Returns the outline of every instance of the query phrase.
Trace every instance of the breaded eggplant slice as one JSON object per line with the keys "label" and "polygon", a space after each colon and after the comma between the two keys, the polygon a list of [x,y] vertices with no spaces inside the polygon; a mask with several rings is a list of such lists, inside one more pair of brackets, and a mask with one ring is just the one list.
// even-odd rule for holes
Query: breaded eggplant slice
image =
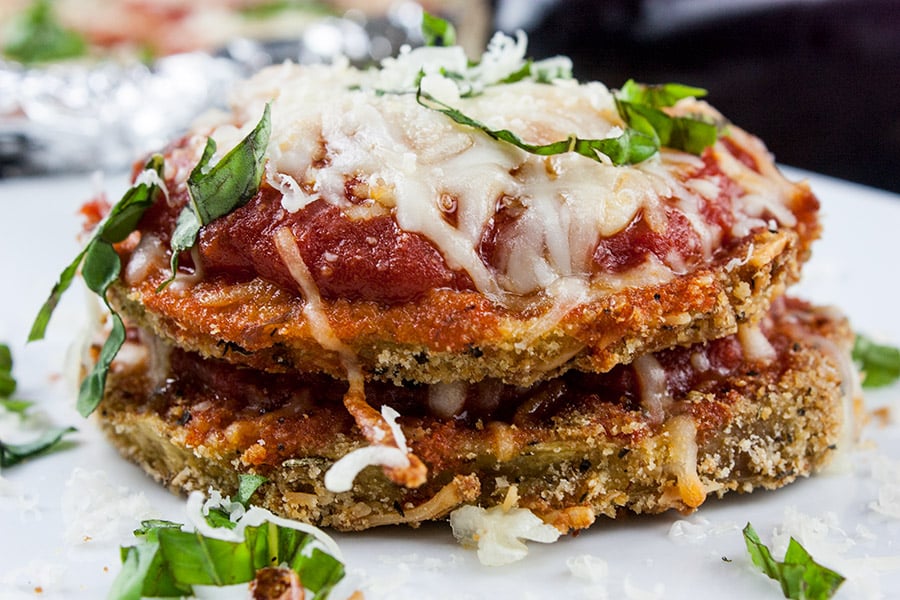
{"label": "breaded eggplant slice", "polygon": [[[118,248],[128,266],[111,291],[113,304],[135,323],[187,350],[268,371],[320,372],[345,378],[345,357],[352,354],[368,378],[402,382],[479,381],[490,377],[523,386],[573,368],[600,373],[650,351],[732,335],[741,323],[757,321],[798,274],[819,231],[817,201],[806,185],[786,181],[759,140],[734,126],[723,126],[718,140],[698,155],[667,148],[639,164],[619,165],[569,152],[547,157],[529,153],[418,103],[414,95],[378,93],[378,74],[341,67],[282,66],[262,72],[238,91],[232,111],[200,126],[166,152],[165,194],[144,215],[137,235]],[[582,138],[608,138],[625,128],[611,93],[600,83],[555,85],[521,81],[489,87],[477,96],[459,98],[456,107],[473,118],[520,133],[532,143],[547,143],[576,134]],[[272,131],[261,189],[246,205],[202,228],[195,251],[181,255],[182,272],[171,286],[158,289],[170,276],[170,241],[177,217],[189,200],[187,181],[210,135],[224,153],[257,118],[265,101],[271,101]],[[665,111],[723,123],[723,117],[703,102],[687,98]]]}
{"label": "breaded eggplant slice", "polygon": [[510,485],[517,485],[518,503],[563,530],[588,527],[598,515],[695,510],[709,495],[777,488],[820,469],[854,440],[854,376],[848,354],[853,335],[841,315],[794,300],[780,301],[759,326],[730,337],[648,355],[604,374],[573,371],[525,389],[496,382],[403,386],[371,382],[366,387],[367,400],[376,408],[386,404],[395,409],[411,450],[428,467],[427,483],[413,490],[391,483],[379,466],[366,466],[348,492],[333,493],[324,486],[324,475],[338,459],[367,444],[341,402],[347,383],[322,376],[262,373],[153,343],[129,363],[116,362],[98,413],[103,428],[121,453],[176,493],[215,488],[233,494],[240,473],[257,473],[269,478],[254,501],[281,515],[344,530],[441,519],[461,504],[497,505],[503,502]]}

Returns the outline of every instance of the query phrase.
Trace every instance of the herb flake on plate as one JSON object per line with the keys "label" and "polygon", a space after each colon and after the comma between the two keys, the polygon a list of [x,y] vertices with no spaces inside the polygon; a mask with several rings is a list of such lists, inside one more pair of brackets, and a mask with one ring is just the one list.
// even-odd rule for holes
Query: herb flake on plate
{"label": "herb flake on plate", "polygon": [[887,386],[892,384],[900,379],[900,348],[880,344],[863,335],[857,334],[852,352],[853,359],[864,374],[862,385],[867,388],[874,388]]}
{"label": "herb flake on plate", "polygon": [[[52,449],[60,444],[64,436],[77,430],[71,426],[63,428],[52,428],[45,431],[35,439],[26,443],[14,444],[0,441],[0,468],[10,467],[39,454]],[[29,401],[16,399],[9,397],[16,391],[17,383],[12,374],[13,361],[11,350],[7,344],[0,344],[0,407],[11,413],[15,413],[21,418],[26,418],[28,409],[34,405]]]}
{"label": "herb flake on plate", "polygon": [[791,538],[783,561],[774,560],[768,547],[763,544],[751,524],[747,523],[743,531],[744,540],[752,561],[763,573],[780,584],[784,597],[793,600],[825,600],[832,598],[845,579],[842,575],[816,562],[811,556],[795,539]]}

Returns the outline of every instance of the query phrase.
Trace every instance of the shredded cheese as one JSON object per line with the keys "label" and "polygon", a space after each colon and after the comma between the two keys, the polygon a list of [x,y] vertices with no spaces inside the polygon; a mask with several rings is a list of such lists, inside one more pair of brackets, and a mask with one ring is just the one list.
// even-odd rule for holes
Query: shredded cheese
{"label": "shredded cheese", "polygon": [[383,466],[395,468],[406,468],[411,464],[406,453],[394,447],[375,445],[357,449],[347,454],[333,464],[325,474],[324,483],[327,490],[336,493],[345,492],[350,490],[357,475],[365,468],[369,466]]}
{"label": "shredded cheese", "polygon": [[325,476],[325,485],[328,490],[338,493],[350,490],[354,479],[366,466],[379,465],[386,468],[386,474],[396,483],[410,487],[416,487],[424,483],[427,471],[423,463],[408,451],[403,431],[395,421],[400,415],[389,406],[384,406],[380,415],[365,402],[364,377],[355,355],[334,333],[328,320],[318,288],[301,256],[292,233],[287,227],[277,230],[273,237],[277,250],[303,294],[305,302],[303,311],[314,337],[322,347],[338,353],[347,372],[349,388],[344,397],[344,404],[372,446],[354,450],[333,464]]}
{"label": "shredded cheese", "polygon": [[746,360],[757,362],[768,363],[776,358],[776,352],[772,345],[761,330],[758,323],[742,323],[738,329],[737,336]]}
{"label": "shredded cheese", "polygon": [[554,526],[545,523],[528,509],[516,508],[505,510],[501,505],[486,509],[466,504],[450,514],[450,521],[454,536],[463,546],[477,548],[477,555],[480,563],[490,566],[498,566],[522,560],[527,554],[527,547],[523,540],[537,541],[543,543],[555,542],[561,534]]}
{"label": "shredded cheese", "polygon": [[[417,85],[492,129],[508,129],[531,144],[555,142],[575,134],[583,138],[607,138],[619,135],[625,126],[617,114],[614,96],[603,84],[556,80],[547,85],[530,79],[497,84],[523,67],[527,41],[522,33],[513,38],[497,33],[478,65],[470,67],[461,48],[405,48],[398,57],[384,60],[381,69],[356,70],[344,60],[330,66],[277,65],[262,71],[234,94],[232,114],[208,119],[196,138],[211,134],[223,153],[235,144],[266,103],[271,101],[272,126],[265,180],[283,194],[282,207],[292,212],[320,199],[353,213],[366,210],[346,197],[345,183],[352,178],[370,190],[372,202],[389,210],[403,230],[424,235],[440,252],[450,268],[466,271],[478,290],[503,303],[541,291],[564,296],[569,286],[551,287],[559,279],[576,279],[584,289],[609,290],[609,283],[592,277],[592,254],[600,238],[620,232],[640,213],[655,232],[667,228],[666,204],[674,202],[700,240],[703,257],[711,259],[725,232],[703,218],[703,207],[719,198],[723,185],[722,174],[699,175],[704,162],[697,157],[668,149],[638,165],[615,166],[569,152],[544,158],[497,141],[473,128],[461,126],[438,112],[419,105],[413,93]],[[715,144],[714,153],[727,176],[745,186],[747,193],[734,199],[734,232],[742,235],[773,220],[789,227],[797,222],[788,205],[795,188],[777,172],[764,148],[752,137],[734,132],[731,137],[762,166],[761,175],[730,154],[725,144]],[[517,215],[492,264],[487,265],[479,250],[486,228],[506,205],[504,198],[515,201]],[[647,273],[658,283],[686,269],[676,255]],[[718,119],[718,113],[700,101],[680,108]],[[452,222],[441,215],[447,198],[454,199],[456,210]],[[564,59],[556,59],[550,70],[566,71]],[[190,151],[199,155],[203,144],[189,143]],[[178,172],[175,183],[188,174]]]}
{"label": "shredded cheese", "polygon": [[66,526],[64,537],[69,544],[78,545],[89,543],[116,543],[125,546],[133,537],[134,522],[159,517],[159,515],[142,492],[132,492],[127,487],[111,482],[106,472],[101,470],[91,471],[81,468],[75,468],[66,483],[61,499],[62,514]]}
{"label": "shredded cheese", "polygon": [[[307,524],[277,516],[267,510],[257,506],[251,506],[241,514],[234,507],[234,503],[228,497],[222,496],[220,492],[211,490],[208,500],[202,492],[195,491],[189,495],[186,506],[186,512],[188,520],[195,530],[205,536],[226,541],[239,542],[244,541],[244,531],[246,527],[256,527],[265,522],[270,522],[280,526],[297,530],[310,535],[330,554],[339,560],[343,560],[343,556],[336,542],[322,530]],[[230,511],[236,525],[233,529],[210,526],[205,517],[212,508],[224,508]]]}
{"label": "shredded cheese", "polygon": [[663,422],[665,418],[665,408],[673,402],[668,391],[666,379],[666,372],[657,359],[651,353],[638,357],[633,363],[634,369],[638,379],[640,390],[641,405],[652,422],[658,424]]}
{"label": "shredded cheese", "polygon": [[698,454],[697,435],[697,429],[693,418],[688,415],[680,415],[669,420],[665,426],[665,431],[668,437],[669,451],[669,461],[666,466],[668,470],[676,476],[678,496],[685,505],[691,508],[698,508],[706,500],[706,491],[697,473],[697,458]]}
{"label": "shredded cheese", "polygon": [[609,574],[609,566],[606,560],[599,557],[585,554],[571,557],[566,560],[566,565],[570,572],[577,578],[586,580],[595,583],[605,581]]}

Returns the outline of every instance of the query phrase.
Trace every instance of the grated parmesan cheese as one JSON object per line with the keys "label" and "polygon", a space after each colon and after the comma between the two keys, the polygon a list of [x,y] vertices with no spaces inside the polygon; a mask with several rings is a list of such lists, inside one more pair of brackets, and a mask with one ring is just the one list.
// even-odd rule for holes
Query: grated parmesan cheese
{"label": "grated parmesan cheese", "polygon": [[394,468],[405,468],[411,466],[407,453],[392,446],[382,446],[376,445],[357,449],[349,453],[334,463],[325,475],[324,482],[326,489],[335,493],[345,492],[350,490],[357,475],[368,466],[384,466]]}
{"label": "grated parmesan cheese", "polygon": [[545,523],[528,509],[516,508],[505,510],[501,505],[486,509],[469,504],[451,512],[450,521],[453,534],[464,547],[477,548],[477,555],[480,562],[488,566],[499,566],[522,560],[527,554],[528,550],[523,540],[537,541],[543,543],[555,542],[560,537],[560,532],[552,526]]}
{"label": "grated parmesan cheese", "polygon": [[741,528],[738,524],[733,522],[713,523],[706,518],[694,516],[690,519],[683,519],[675,521],[671,526],[668,533],[668,538],[678,543],[697,544],[705,542],[711,537],[715,537],[736,532],[740,532]]}
{"label": "grated parmesan cheese", "polygon": [[578,578],[594,583],[605,581],[609,574],[609,567],[607,561],[601,558],[594,556],[585,554],[567,558],[566,565],[572,575]]}
{"label": "grated parmesan cheese", "polygon": [[665,589],[663,583],[656,583],[651,590],[646,590],[633,584],[630,575],[626,575],[623,585],[623,589],[625,596],[628,600],[659,600],[664,597]]}
{"label": "grated parmesan cheese", "polygon": [[872,477],[879,485],[876,499],[868,505],[873,511],[892,518],[900,519],[900,462],[879,454],[872,463]]}
{"label": "grated parmesan cheese", "polygon": [[18,512],[19,517],[23,522],[40,520],[42,514],[38,507],[39,503],[39,496],[29,491],[23,486],[20,483],[8,480],[0,475],[0,511],[7,510]]}
{"label": "grated parmesan cheese", "polygon": [[134,522],[156,518],[160,516],[142,492],[133,492],[126,487],[112,483],[107,473],[101,470],[91,471],[78,467],[74,469],[66,483],[61,499],[61,508],[65,527],[64,540],[71,545],[80,545],[91,542],[127,545],[133,541]]}
{"label": "grated parmesan cheese", "polygon": [[357,475],[368,466],[380,466],[403,469],[411,466],[405,435],[396,421],[400,414],[390,406],[384,405],[381,411],[382,420],[387,424],[396,445],[374,445],[357,449],[344,456],[333,464],[325,474],[324,481],[326,489],[336,493],[345,492],[350,490]]}
{"label": "grated parmesan cheese", "polygon": [[[257,506],[251,506],[244,512],[237,511],[233,506],[240,503],[233,502],[226,496],[215,490],[211,490],[208,500],[202,492],[192,492],[187,499],[186,512],[188,520],[195,530],[205,536],[226,541],[239,542],[244,541],[244,531],[246,527],[256,527],[265,522],[270,522],[280,526],[297,530],[310,535],[330,554],[337,559],[343,561],[343,556],[336,542],[322,530],[307,524],[277,516],[267,510]],[[221,527],[212,527],[205,518],[213,508],[222,508],[230,512],[231,520],[237,524],[233,529]]]}
{"label": "grated parmesan cheese", "polygon": [[[514,37],[496,34],[478,64],[470,67],[462,48],[404,48],[397,57],[384,60],[380,69],[356,70],[345,61],[329,66],[279,65],[263,70],[238,90],[232,100],[233,114],[211,117],[196,130],[192,140],[211,134],[222,154],[236,144],[267,102],[271,102],[272,127],[265,180],[283,193],[282,207],[293,212],[319,199],[349,211],[361,211],[345,195],[345,184],[351,177],[370,190],[374,204],[389,208],[401,229],[423,235],[439,250],[450,268],[465,271],[479,291],[511,306],[514,297],[547,289],[550,302],[572,286],[551,287],[554,281],[571,278],[597,293],[631,283],[626,277],[592,281],[592,253],[600,239],[622,231],[640,211],[655,232],[666,228],[666,205],[672,198],[700,240],[702,256],[711,259],[725,232],[702,217],[704,205],[719,195],[723,184],[720,174],[697,175],[704,162],[696,157],[668,149],[637,165],[615,166],[570,152],[548,157],[533,155],[419,105],[413,93],[417,86],[492,129],[508,129],[531,144],[553,143],[575,134],[583,138],[603,139],[620,135],[624,124],[618,116],[614,95],[602,84],[552,78],[572,70],[562,57],[533,65],[532,73],[550,74],[553,83],[539,83],[532,78],[496,85],[524,66],[528,39],[521,32]],[[734,229],[742,235],[775,219],[777,225],[793,225],[797,221],[787,206],[796,189],[776,171],[764,148],[750,136],[736,138],[744,151],[758,157],[764,177],[737,159],[720,143],[713,148],[728,175],[746,188],[747,193],[735,199]],[[515,247],[500,243],[495,265],[487,265],[479,250],[484,232],[503,204],[502,198],[513,198],[521,207],[515,223]],[[667,265],[641,265],[657,284],[685,269],[674,255]],[[714,119],[720,116],[706,104],[697,102],[680,107]],[[446,197],[454,199],[456,208],[453,223],[441,216]],[[204,145],[190,140],[185,151],[199,155]],[[176,186],[189,174],[175,173]]]}

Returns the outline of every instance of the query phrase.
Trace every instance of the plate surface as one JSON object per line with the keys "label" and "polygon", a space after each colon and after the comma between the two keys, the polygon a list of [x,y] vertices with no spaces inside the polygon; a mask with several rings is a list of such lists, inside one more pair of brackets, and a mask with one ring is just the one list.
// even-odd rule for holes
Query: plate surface
{"label": "plate surface", "polygon": [[[750,565],[740,530],[749,520],[779,558],[787,542],[783,532],[796,536],[816,559],[849,578],[836,598],[887,598],[900,596],[900,396],[900,385],[867,394],[868,408],[893,407],[893,412],[866,425],[860,444],[829,472],[775,491],[708,500],[694,516],[671,514],[614,521],[601,519],[590,530],[551,545],[531,544],[527,559],[505,567],[482,567],[473,553],[456,544],[446,524],[335,535],[350,573],[333,598],[344,600],[355,588],[363,591],[366,599],[567,598],[780,598],[780,589]],[[119,568],[118,545],[132,543],[131,532],[142,518],[157,517],[184,522],[184,502],[161,488],[107,445],[94,424],[79,417],[74,409],[74,386],[66,365],[72,342],[85,327],[87,295],[78,281],[59,305],[44,342],[25,344],[30,322],[62,268],[78,252],[79,205],[104,187],[115,200],[127,186],[120,176],[105,184],[92,177],[8,180],[0,182],[0,307],[0,340],[12,345],[19,397],[36,401],[34,424],[75,425],[78,429],[67,448],[1,472],[0,484],[0,598],[104,598]],[[900,346],[898,253],[899,196],[787,168],[791,178],[807,178],[823,204],[824,237],[816,246],[802,283],[792,292],[820,303],[835,304],[851,316],[855,330]],[[9,440],[13,426],[22,427],[9,415],[0,413],[0,439]]]}

